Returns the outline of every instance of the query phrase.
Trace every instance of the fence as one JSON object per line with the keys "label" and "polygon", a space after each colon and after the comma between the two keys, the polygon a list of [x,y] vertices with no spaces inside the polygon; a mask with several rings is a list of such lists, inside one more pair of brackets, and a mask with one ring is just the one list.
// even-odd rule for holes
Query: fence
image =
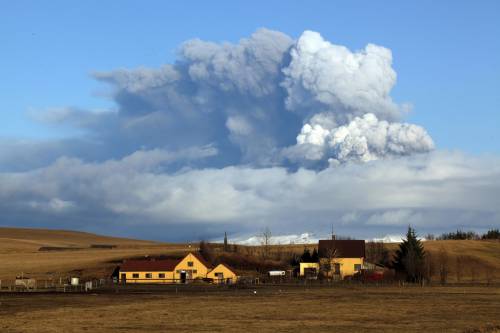
{"label": "fence", "polygon": [[[313,287],[329,287],[336,288],[361,286],[366,287],[399,287],[404,288],[408,287],[441,286],[441,283],[426,283],[424,284],[410,283],[394,280],[368,282],[355,280],[346,280],[338,281],[323,279],[314,280],[305,278],[256,276],[240,276],[235,283],[211,283],[201,280],[187,280],[185,284],[178,280],[171,280],[160,283],[151,283],[151,281],[141,281],[141,283],[120,283],[116,280],[110,279],[94,279],[80,282],[77,284],[72,284],[70,279],[30,279],[0,280],[0,292],[61,292],[68,293],[75,292],[79,293],[88,292],[116,293],[121,292],[160,292],[179,291],[190,292],[242,288],[264,288],[276,286],[280,288]],[[483,283],[448,283],[447,286],[457,286],[455,287],[487,285]],[[499,283],[487,284],[493,286],[498,286]]]}
{"label": "fence", "polygon": [[152,278],[129,278],[125,279],[120,279],[120,281],[114,281],[120,284],[182,284],[203,283],[201,282],[216,284],[224,284],[229,285],[235,283],[232,278],[215,279],[209,278],[184,279],[170,279],[164,278],[160,279]]}
{"label": "fence", "polygon": [[57,292],[85,292],[111,285],[111,281],[106,279],[95,279],[82,282],[79,281],[76,283],[70,279],[63,278],[55,279],[36,279],[20,278],[22,279],[8,280],[0,280],[0,292],[48,292],[52,291]]}

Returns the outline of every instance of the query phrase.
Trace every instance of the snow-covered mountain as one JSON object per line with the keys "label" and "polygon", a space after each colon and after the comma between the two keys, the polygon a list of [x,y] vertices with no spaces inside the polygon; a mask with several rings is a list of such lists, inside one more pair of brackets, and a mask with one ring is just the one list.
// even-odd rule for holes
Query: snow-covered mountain
{"label": "snow-covered mountain", "polygon": [[[313,233],[307,233],[297,234],[271,236],[271,244],[274,245],[303,244],[307,244],[318,243],[318,240]],[[229,239],[229,243],[244,245],[262,245],[262,237],[257,235],[257,236],[244,237]],[[214,240],[214,242],[223,242],[219,240]]]}
{"label": "snow-covered mountain", "polygon": [[[318,243],[319,239],[330,239],[330,236],[319,237],[312,233],[307,232],[299,234],[282,235],[272,236],[271,239],[271,244],[274,245],[303,244],[311,244]],[[230,237],[229,241],[231,244],[250,245],[262,245],[262,237],[258,235],[253,236],[245,236],[234,238]],[[389,234],[379,238],[366,239],[366,242],[398,243],[401,243],[405,236],[396,234]],[[211,242],[220,243],[224,241],[220,239],[216,239]],[[420,240],[425,241],[425,238],[419,238]]]}
{"label": "snow-covered mountain", "polygon": [[380,238],[374,238],[370,240],[366,240],[369,241],[386,243],[401,243],[403,239],[404,236],[402,235],[396,235],[392,234],[394,235],[385,235],[384,237]]}

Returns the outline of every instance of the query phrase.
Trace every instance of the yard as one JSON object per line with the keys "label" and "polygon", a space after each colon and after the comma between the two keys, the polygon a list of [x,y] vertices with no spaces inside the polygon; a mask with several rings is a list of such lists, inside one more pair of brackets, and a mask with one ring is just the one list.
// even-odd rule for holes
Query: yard
{"label": "yard", "polygon": [[280,287],[274,286],[255,289],[231,289],[227,290],[209,289],[192,290],[186,289],[175,291],[171,288],[164,292],[141,292],[86,294],[38,294],[34,293],[0,294],[0,331],[5,333],[16,332],[161,332],[178,331],[201,332],[300,332],[304,331],[319,332],[474,332],[500,332],[500,287],[409,287],[401,288],[392,286],[376,287],[353,286],[333,287]]}

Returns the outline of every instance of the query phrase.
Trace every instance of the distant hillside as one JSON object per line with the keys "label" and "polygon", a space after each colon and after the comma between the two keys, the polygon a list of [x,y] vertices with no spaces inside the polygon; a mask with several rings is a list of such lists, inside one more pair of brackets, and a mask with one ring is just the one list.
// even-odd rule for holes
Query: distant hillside
{"label": "distant hillside", "polygon": [[36,278],[55,278],[61,276],[75,275],[96,277],[109,275],[118,262],[125,258],[151,255],[174,254],[190,250],[187,244],[171,244],[149,241],[104,236],[83,232],[59,230],[13,228],[0,228],[0,279],[12,279],[21,273]]}
{"label": "distant hillside", "polygon": [[[437,241],[427,241],[423,242],[425,250],[431,253],[431,255],[437,255],[443,248],[450,257],[450,262],[458,256],[469,256],[482,261],[500,269],[500,241],[494,240],[441,240]],[[387,248],[394,251],[398,248],[399,244],[395,243],[389,243],[391,244],[386,244]]]}
{"label": "distant hillside", "polygon": [[37,250],[41,247],[87,247],[98,244],[107,244],[119,246],[144,245],[150,245],[159,244],[155,242],[113,237],[103,236],[90,233],[74,231],[62,230],[34,229],[22,228],[4,228],[0,227],[0,253],[5,253],[11,250],[19,251],[20,250]]}
{"label": "distant hillside", "polygon": [[[462,282],[479,281],[483,282],[489,278],[494,281],[500,281],[500,241],[496,240],[440,240],[438,241],[427,241],[423,242],[425,251],[431,256],[436,270],[435,275],[439,276],[438,268],[440,263],[444,263],[448,271],[448,281],[452,282],[457,280],[460,274]],[[393,253],[397,250],[399,243],[384,244]],[[446,259],[442,260],[443,252]]]}
{"label": "distant hillside", "polygon": [[[91,277],[98,277],[109,276],[118,263],[127,258],[164,255],[171,256],[178,256],[190,251],[196,251],[198,244],[173,244],[96,235],[90,233],[60,230],[8,228],[0,228],[0,279],[12,279],[21,274],[36,278],[55,278],[72,276]],[[450,278],[453,279],[457,256],[468,256],[468,261],[481,264],[480,270],[484,270],[485,265],[491,267],[500,272],[500,241],[464,240],[448,240],[446,241],[430,241],[424,242],[425,249],[433,256],[437,256],[440,250],[444,249],[449,256]],[[306,247],[312,250],[318,244],[295,244],[291,245],[272,245],[271,253],[275,252],[283,256],[292,253],[301,254]],[[249,253],[257,254],[262,250],[262,246],[248,246],[238,245],[240,254]],[[395,243],[384,244],[391,251],[395,251],[399,245]],[[466,270],[463,276],[470,276],[472,272]],[[467,264],[471,269],[476,266]]]}

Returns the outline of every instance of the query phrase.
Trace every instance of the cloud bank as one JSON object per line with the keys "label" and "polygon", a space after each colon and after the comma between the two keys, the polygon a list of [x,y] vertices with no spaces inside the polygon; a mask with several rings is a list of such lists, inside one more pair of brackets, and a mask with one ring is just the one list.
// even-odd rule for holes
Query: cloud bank
{"label": "cloud bank", "polygon": [[38,120],[53,125],[73,127],[80,135],[60,140],[29,142],[12,140],[0,142],[0,194],[3,224],[90,228],[97,230],[124,228],[135,231],[146,226],[171,232],[162,238],[212,237],[224,230],[240,233],[251,233],[262,226],[299,233],[313,229],[329,229],[332,223],[348,232],[364,237],[383,234],[411,223],[431,230],[460,225],[482,228],[500,221],[493,194],[499,192],[497,159],[466,156],[459,153],[436,151],[433,140],[423,127],[403,121],[407,107],[394,101],[389,94],[397,81],[390,49],[370,44],[358,52],[330,43],[317,32],[305,31],[297,40],[277,31],[262,29],[236,43],[216,43],[194,39],[181,44],[176,62],[156,68],[121,69],[95,73],[94,78],[108,85],[115,109],[98,112],[69,107],[51,109],[39,115]]}

